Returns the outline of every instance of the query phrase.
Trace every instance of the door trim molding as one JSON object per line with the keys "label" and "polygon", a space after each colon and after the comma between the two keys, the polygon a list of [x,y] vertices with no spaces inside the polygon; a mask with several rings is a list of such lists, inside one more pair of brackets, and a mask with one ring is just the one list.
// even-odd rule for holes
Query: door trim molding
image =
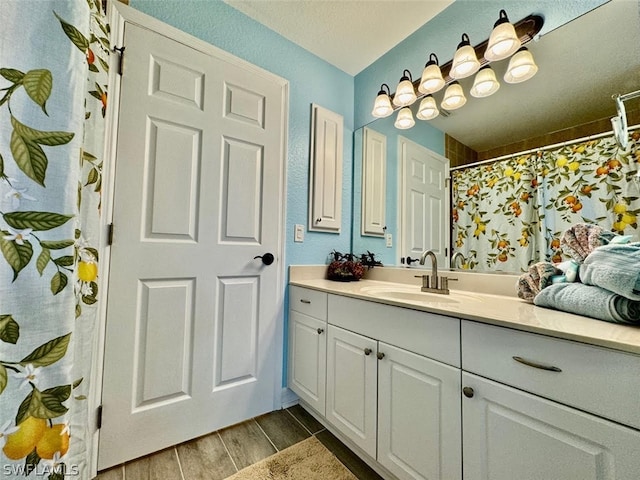
{"label": "door trim molding", "polygon": [[[282,91],[282,115],[279,174],[282,186],[279,196],[280,210],[278,220],[279,237],[276,255],[278,262],[273,268],[277,268],[277,283],[279,304],[276,309],[275,338],[284,339],[284,292],[285,270],[285,240],[287,176],[289,118],[289,81],[176,28],[119,2],[109,2],[109,21],[111,29],[110,49],[113,53],[114,46],[122,47],[124,42],[125,24],[134,24],[170,38],[208,55],[217,57],[227,62],[251,71],[252,74],[265,78],[279,85]],[[106,113],[103,180],[101,229],[99,242],[100,266],[99,289],[102,293],[100,303],[92,364],[88,419],[91,439],[90,449],[91,461],[89,468],[91,479],[97,475],[99,439],[99,431],[97,427],[98,408],[102,402],[102,389],[109,281],[110,247],[107,241],[109,224],[113,222],[113,212],[115,193],[116,152],[121,82],[121,77],[113,67],[109,72],[108,88],[109,98]],[[276,375],[273,399],[274,409],[282,407],[282,370],[280,375]],[[283,339],[276,353],[277,368],[283,369]],[[111,63],[115,56],[111,53]]]}

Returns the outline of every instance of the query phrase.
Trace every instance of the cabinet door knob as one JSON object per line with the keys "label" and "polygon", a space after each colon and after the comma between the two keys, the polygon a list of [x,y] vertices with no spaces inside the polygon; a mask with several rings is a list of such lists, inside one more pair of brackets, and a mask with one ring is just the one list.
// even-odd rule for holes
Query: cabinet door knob
{"label": "cabinet door knob", "polygon": [[318,334],[322,334],[324,331],[324,329],[322,328],[318,328],[317,331]]}
{"label": "cabinet door knob", "polygon": [[370,348],[364,348],[364,354],[368,356],[369,355],[372,353],[372,349]]}
{"label": "cabinet door knob", "polygon": [[474,389],[470,387],[464,387],[462,390],[463,394],[468,398],[472,398],[474,395]]}
{"label": "cabinet door knob", "polygon": [[378,360],[382,360],[385,356],[385,354],[381,352],[378,352],[377,355]]}

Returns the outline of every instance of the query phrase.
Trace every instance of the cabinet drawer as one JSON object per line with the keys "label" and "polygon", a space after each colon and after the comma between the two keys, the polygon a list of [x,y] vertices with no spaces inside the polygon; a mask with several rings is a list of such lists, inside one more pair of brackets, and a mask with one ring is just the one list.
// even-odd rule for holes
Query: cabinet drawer
{"label": "cabinet drawer", "polygon": [[367,301],[335,295],[328,296],[329,323],[439,361],[460,368],[460,320],[455,318]]}
{"label": "cabinet drawer", "polygon": [[315,290],[294,286],[289,286],[289,305],[291,309],[318,319],[327,321],[327,293]]}
{"label": "cabinet drawer", "polygon": [[560,339],[467,321],[462,321],[462,367],[464,371],[472,372],[547,398],[591,412],[636,428],[640,428],[640,356]]}

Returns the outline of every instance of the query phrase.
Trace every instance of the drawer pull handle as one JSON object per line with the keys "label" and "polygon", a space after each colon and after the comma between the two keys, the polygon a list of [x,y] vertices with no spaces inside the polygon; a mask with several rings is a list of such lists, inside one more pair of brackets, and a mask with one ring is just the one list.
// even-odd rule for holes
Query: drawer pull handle
{"label": "drawer pull handle", "polygon": [[511,357],[516,361],[523,364],[531,367],[548,371],[557,372],[563,372],[560,368],[531,361],[518,356]]}
{"label": "drawer pull handle", "polygon": [[381,352],[378,352],[377,355],[378,360],[382,360],[385,356],[385,354]]}
{"label": "drawer pull handle", "polygon": [[300,299],[300,302],[306,304],[311,304],[311,301],[306,299]]}
{"label": "drawer pull handle", "polygon": [[372,353],[372,349],[370,348],[364,348],[364,354],[367,356],[371,354]]}
{"label": "drawer pull handle", "polygon": [[318,328],[317,331],[318,334],[322,334],[324,331],[324,329],[322,328]]}

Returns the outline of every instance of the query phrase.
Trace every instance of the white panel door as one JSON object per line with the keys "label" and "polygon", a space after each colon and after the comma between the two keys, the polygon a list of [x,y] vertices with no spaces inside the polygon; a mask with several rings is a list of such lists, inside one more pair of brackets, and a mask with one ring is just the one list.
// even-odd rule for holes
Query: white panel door
{"label": "white panel door", "polygon": [[374,459],[376,455],[377,367],[377,341],[329,324],[327,340],[327,362],[326,419]]}
{"label": "white panel door", "polygon": [[440,266],[448,266],[449,222],[448,216],[449,204],[449,192],[446,180],[449,174],[449,160],[412,141],[399,136],[399,154],[401,169],[401,190],[402,194],[400,211],[401,225],[401,257],[418,257],[426,250],[433,250]]}
{"label": "white panel door", "polygon": [[638,480],[640,472],[640,432],[588,414],[464,372],[462,386],[473,388],[473,397],[463,397],[463,467],[465,480],[597,480]]}
{"label": "white panel door", "polygon": [[460,382],[460,370],[399,348],[379,342],[379,351],[385,355],[378,363],[378,461],[401,480],[458,480],[462,478],[461,462],[462,458],[461,445]]}
{"label": "white panel door", "polygon": [[387,147],[386,136],[369,128],[364,128],[363,143],[362,178],[362,220],[361,235],[382,236],[386,233],[386,181]]}
{"label": "white panel door", "polygon": [[[114,241],[111,252],[103,391],[103,424],[100,432],[99,465],[101,469],[184,441],[273,409],[281,378],[278,359],[282,341],[276,330],[281,318],[282,297],[279,261],[281,249],[284,107],[286,86],[283,81],[200,46],[193,48],[145,28],[127,23],[125,29],[126,54],[121,86],[114,202]],[[256,256],[269,252],[276,257],[273,265],[267,266]]]}
{"label": "white panel door", "polygon": [[327,323],[304,314],[291,310],[289,317],[289,339],[288,386],[308,404],[324,417],[325,411],[326,361],[327,337],[326,333]]}

